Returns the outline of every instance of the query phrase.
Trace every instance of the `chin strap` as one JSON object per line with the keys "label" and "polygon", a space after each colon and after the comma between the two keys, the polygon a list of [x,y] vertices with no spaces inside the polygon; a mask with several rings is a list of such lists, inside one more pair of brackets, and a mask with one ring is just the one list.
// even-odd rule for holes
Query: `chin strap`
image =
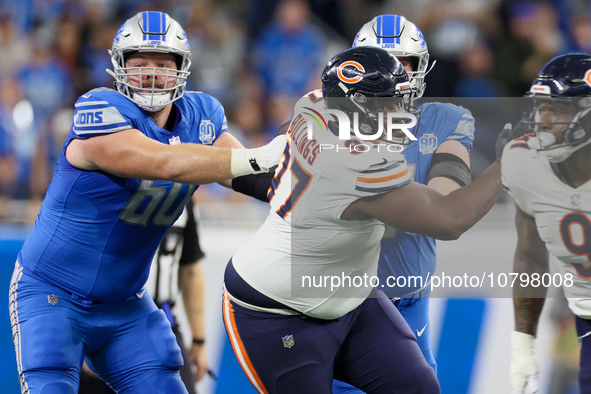
{"label": "chin strap", "polygon": [[[161,110],[167,106],[171,102],[171,94],[170,92],[154,94],[150,94],[150,98],[136,92],[134,92],[132,96],[132,101],[138,105],[141,108],[149,112],[156,112]],[[165,104],[159,104],[159,102],[165,102]]]}

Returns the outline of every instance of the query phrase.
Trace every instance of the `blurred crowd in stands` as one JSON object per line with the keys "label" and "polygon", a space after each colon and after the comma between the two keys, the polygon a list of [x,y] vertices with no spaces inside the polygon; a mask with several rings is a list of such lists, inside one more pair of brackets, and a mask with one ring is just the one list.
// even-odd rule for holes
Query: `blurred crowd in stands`
{"label": "blurred crowd in stands", "polygon": [[[166,11],[186,29],[194,58],[189,89],[203,91],[219,99],[225,107],[230,131],[248,146],[260,145],[273,137],[279,126],[290,118],[292,107],[298,97],[320,86],[319,77],[323,66],[335,54],[350,45],[357,30],[375,15],[387,13],[403,14],[423,31],[436,66],[427,77],[427,97],[517,97],[524,94],[536,73],[545,62],[557,54],[575,51],[591,52],[591,2],[584,0],[412,0],[56,0],[0,0],[0,221],[32,222],[52,176],[54,165],[71,124],[74,103],[78,96],[95,87],[113,87],[112,78],[104,71],[112,65],[107,51],[119,26],[137,12],[149,9]],[[211,187],[202,192],[204,199],[234,199],[236,194]]]}

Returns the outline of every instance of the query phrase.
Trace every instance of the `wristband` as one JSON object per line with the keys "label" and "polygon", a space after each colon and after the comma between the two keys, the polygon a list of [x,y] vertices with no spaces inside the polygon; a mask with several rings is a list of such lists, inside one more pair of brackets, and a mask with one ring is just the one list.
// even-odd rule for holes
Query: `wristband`
{"label": "wristband", "polygon": [[192,340],[192,344],[197,345],[204,345],[205,343],[205,339],[201,338],[193,338]]}
{"label": "wristband", "polygon": [[234,177],[237,177],[252,174],[259,172],[263,172],[259,166],[253,154],[252,149],[243,149],[233,148],[231,154],[231,172]]}

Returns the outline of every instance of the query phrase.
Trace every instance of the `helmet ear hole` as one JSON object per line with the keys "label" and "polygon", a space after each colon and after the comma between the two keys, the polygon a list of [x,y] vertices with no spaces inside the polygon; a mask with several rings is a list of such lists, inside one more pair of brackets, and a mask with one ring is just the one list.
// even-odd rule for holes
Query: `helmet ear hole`
{"label": "helmet ear hole", "polygon": [[565,141],[570,144],[578,144],[584,142],[590,138],[591,128],[591,107],[589,107],[580,117],[578,121],[579,127],[575,127],[566,131],[565,134]]}
{"label": "helmet ear hole", "polygon": [[363,104],[367,103],[367,97],[361,93],[360,92],[356,92],[353,96],[353,99],[358,103]]}
{"label": "helmet ear hole", "polygon": [[574,136],[575,132],[582,130],[579,128],[570,128],[564,131],[564,142],[568,144],[571,144],[575,142],[576,140],[576,138]]}
{"label": "helmet ear hole", "polygon": [[177,70],[181,70],[181,69],[183,62],[183,57],[177,54],[175,54],[175,62],[177,69]]}

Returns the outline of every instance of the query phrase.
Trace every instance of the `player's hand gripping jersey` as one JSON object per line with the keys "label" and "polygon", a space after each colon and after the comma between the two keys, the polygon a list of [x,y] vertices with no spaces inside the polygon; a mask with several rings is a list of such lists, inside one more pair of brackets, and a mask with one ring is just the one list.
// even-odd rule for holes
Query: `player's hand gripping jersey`
{"label": "player's hand gripping jersey", "polygon": [[574,282],[573,286],[562,286],[573,314],[586,319],[591,319],[591,247],[588,242],[591,236],[591,201],[588,197],[591,193],[591,181],[577,188],[573,188],[562,181],[553,170],[551,164],[539,151],[529,147],[539,146],[534,136],[527,135],[511,142],[505,149],[502,160],[503,174],[503,183],[521,210],[535,218],[536,227],[550,254],[558,258],[558,271],[564,279],[566,274],[571,274]]}
{"label": "player's hand gripping jersey", "polygon": [[111,89],[95,89],[80,97],[76,103],[73,123],[56,166],[55,174],[37,220],[18,257],[20,264],[31,273],[80,297],[101,302],[122,300],[140,292],[147,278],[152,257],[166,231],[177,219],[197,186],[180,184],[167,181],[154,181],[124,178],[101,171],[85,171],[73,167],[65,157],[65,150],[71,140],[91,138],[132,128],[140,130],[148,137],[164,144],[190,143],[211,144],[227,129],[226,120],[222,106],[216,99],[203,93],[187,92],[173,104],[178,111],[177,120],[172,132],[157,126],[151,117],[123,95]]}
{"label": "player's hand gripping jersey", "polygon": [[[362,278],[376,274],[381,239],[386,225],[376,220],[346,221],[340,219],[343,212],[351,203],[361,198],[387,192],[408,184],[412,179],[404,158],[395,147],[383,142],[379,144],[355,139],[339,140],[337,127],[330,116],[323,115],[324,105],[320,91],[314,91],[298,101],[291,124],[283,162],[277,170],[270,192],[271,213],[254,237],[233,256],[233,264],[238,274],[251,286],[263,294],[309,316],[327,319],[335,319],[356,308],[371,291],[371,286],[331,288],[330,277]],[[312,127],[312,139],[308,138],[308,126]],[[308,114],[314,114],[318,123]]]}

